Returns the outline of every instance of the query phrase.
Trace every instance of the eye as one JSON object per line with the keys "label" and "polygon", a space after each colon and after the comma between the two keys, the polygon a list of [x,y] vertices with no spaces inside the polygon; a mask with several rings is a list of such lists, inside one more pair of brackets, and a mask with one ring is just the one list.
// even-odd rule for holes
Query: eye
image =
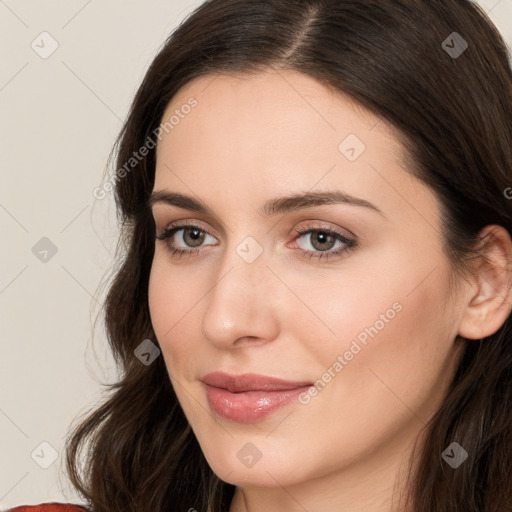
{"label": "eye", "polygon": [[[206,232],[203,228],[192,224],[172,227],[165,229],[161,235],[156,236],[157,239],[165,242],[173,256],[181,256],[194,254],[200,252],[200,248],[206,237],[207,236],[213,237]],[[176,245],[175,236],[178,232],[183,232],[178,238],[185,244],[185,248]],[[191,247],[194,249],[186,249],[186,247]]]}
{"label": "eye", "polygon": [[[309,244],[313,248],[308,250],[300,249],[300,252],[303,257],[311,258],[326,259],[332,257],[339,256],[343,253],[347,253],[358,245],[356,241],[333,229],[321,226],[315,226],[309,225],[295,231],[296,236],[295,240],[309,236]],[[193,224],[173,226],[166,229],[160,234],[155,237],[159,240],[165,242],[172,256],[178,257],[189,256],[199,253],[206,237],[210,237],[215,241],[214,237],[201,227]],[[185,246],[179,246],[176,241],[176,238],[182,242]],[[337,242],[340,246],[333,250]],[[181,236],[175,236],[181,232]]]}
{"label": "eye", "polygon": [[[347,253],[356,247],[356,241],[333,229],[319,226],[306,226],[296,231],[297,236],[296,239],[304,238],[309,241],[309,245],[313,250],[301,250],[302,256],[310,258],[328,258],[341,255],[343,253]],[[333,250],[337,242],[340,244],[336,250]]]}

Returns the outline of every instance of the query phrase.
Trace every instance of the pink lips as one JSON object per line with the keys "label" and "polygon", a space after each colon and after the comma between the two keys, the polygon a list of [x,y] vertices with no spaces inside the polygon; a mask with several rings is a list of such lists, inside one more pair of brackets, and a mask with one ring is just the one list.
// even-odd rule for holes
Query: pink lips
{"label": "pink lips", "polygon": [[232,375],[221,372],[214,372],[206,375],[201,379],[204,385],[209,405],[217,414],[229,420],[244,423],[252,423],[262,420],[277,410],[296,400],[300,394],[307,390],[313,384],[309,382],[295,382],[254,374]]}

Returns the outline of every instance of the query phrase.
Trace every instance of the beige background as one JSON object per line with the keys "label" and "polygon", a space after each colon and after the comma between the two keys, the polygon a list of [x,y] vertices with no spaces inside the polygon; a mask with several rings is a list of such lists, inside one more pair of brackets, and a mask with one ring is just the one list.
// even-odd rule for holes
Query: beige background
{"label": "beige background", "polygon": [[[64,437],[75,418],[101,399],[102,383],[115,380],[115,371],[106,347],[100,318],[93,341],[93,323],[106,291],[98,287],[111,268],[117,234],[113,200],[109,196],[97,201],[91,192],[101,184],[108,154],[147,66],[173,28],[202,1],[180,0],[125,1],[117,0],[46,1],[0,0],[0,153],[1,157],[0,220],[3,241],[0,252],[0,328],[1,332],[0,383],[0,511],[17,505],[56,501],[78,501],[62,473]],[[488,11],[512,48],[512,0],[481,0],[481,5]],[[43,253],[49,241],[38,242],[45,236],[58,251]],[[45,55],[58,43],[55,53]]]}

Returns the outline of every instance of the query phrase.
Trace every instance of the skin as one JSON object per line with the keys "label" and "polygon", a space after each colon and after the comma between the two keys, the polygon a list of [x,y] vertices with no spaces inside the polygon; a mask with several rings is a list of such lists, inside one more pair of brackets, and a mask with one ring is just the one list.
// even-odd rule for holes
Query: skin
{"label": "skin", "polygon": [[[153,326],[177,397],[213,471],[225,481],[237,486],[230,512],[342,510],[346,512],[395,511],[413,444],[444,396],[465,342],[456,341],[457,333],[473,339],[496,332],[511,310],[502,300],[508,293],[508,276],[485,269],[450,289],[453,270],[442,248],[439,205],[433,192],[405,170],[403,163],[404,150],[391,126],[346,97],[297,72],[271,70],[248,76],[207,76],[194,80],[178,92],[167,109],[164,120],[194,96],[199,104],[158,143],[154,191],[175,191],[204,201],[214,213],[213,217],[160,203],[152,208],[158,235],[172,222],[197,224],[206,231],[202,245],[195,245],[182,229],[165,242],[157,239],[149,286],[149,302]],[[220,418],[210,409],[199,378],[218,369],[235,374],[250,372],[292,380],[318,381],[366,327],[372,326],[397,302],[402,308],[307,404],[295,402],[257,424],[243,424]],[[322,205],[266,218],[257,211],[267,200],[296,192],[340,190],[375,204],[383,214],[364,207],[345,204]],[[357,248],[326,260],[301,256],[301,249],[319,254],[322,248],[314,244],[315,232],[298,236],[294,230],[313,223],[316,229],[329,228],[356,237]],[[505,262],[510,256],[510,238],[494,226],[493,262]],[[337,147],[350,134],[355,134],[367,148],[355,161],[349,161]],[[235,250],[248,235],[257,241],[263,253],[249,264]],[[255,445],[263,457],[248,469],[236,455],[247,442]],[[171,255],[168,243],[187,251],[199,247],[200,253],[181,258]],[[342,242],[323,243],[328,252],[344,246]]]}

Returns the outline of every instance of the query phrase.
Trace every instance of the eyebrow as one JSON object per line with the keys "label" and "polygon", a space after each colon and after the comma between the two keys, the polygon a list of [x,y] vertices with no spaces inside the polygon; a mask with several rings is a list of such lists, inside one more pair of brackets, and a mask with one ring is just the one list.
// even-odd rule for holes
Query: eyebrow
{"label": "eyebrow", "polygon": [[[287,213],[293,211],[317,206],[337,204],[341,203],[360,207],[364,207],[374,211],[385,218],[385,216],[379,208],[370,202],[364,199],[356,197],[341,191],[328,191],[324,192],[308,192],[275,198],[267,201],[259,211],[266,216],[270,216]],[[163,190],[161,191],[153,192],[146,205],[151,208],[156,204],[166,204],[193,211],[214,217],[214,214],[208,206],[202,202],[189,196]]]}

